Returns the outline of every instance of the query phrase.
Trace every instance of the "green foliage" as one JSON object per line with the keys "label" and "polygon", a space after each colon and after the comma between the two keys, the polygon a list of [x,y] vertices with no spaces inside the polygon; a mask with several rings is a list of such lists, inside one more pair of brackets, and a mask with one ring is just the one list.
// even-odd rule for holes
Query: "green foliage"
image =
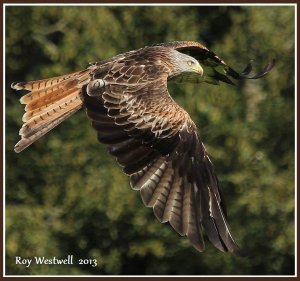
{"label": "green foliage", "polygon": [[[133,7],[96,7],[12,6],[6,8],[6,176],[6,274],[113,274],[229,274],[233,275],[260,274],[294,274],[294,267],[294,82],[294,7],[228,7],[224,6],[204,7]],[[176,234],[169,225],[161,225],[155,218],[151,210],[144,207],[138,193],[131,190],[127,178],[103,146],[98,143],[83,110],[78,113],[20,154],[14,154],[13,147],[16,142],[24,107],[18,103],[19,94],[9,88],[13,81],[33,80],[59,75],[85,68],[88,63],[104,59],[122,52],[161,42],[177,40],[193,40],[201,42],[215,52],[231,66],[239,71],[251,59],[255,59],[256,70],[274,56],[277,61],[276,66],[268,76],[259,80],[241,82],[235,87],[223,84],[216,86],[204,84],[198,85],[170,85],[171,94],[191,115],[197,124],[208,151],[212,156],[226,198],[231,228],[239,244],[250,254],[246,258],[241,258],[219,252],[208,243],[206,251],[200,254],[183,238]],[[78,265],[33,265],[28,268],[15,264],[15,256],[30,258],[40,256],[61,258],[71,254],[76,258],[98,259],[98,267]]]}

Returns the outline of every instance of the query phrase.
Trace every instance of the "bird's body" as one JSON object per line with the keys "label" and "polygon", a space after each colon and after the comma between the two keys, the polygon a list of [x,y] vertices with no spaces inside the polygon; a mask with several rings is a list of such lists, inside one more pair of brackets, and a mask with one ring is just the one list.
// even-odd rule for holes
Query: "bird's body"
{"label": "bird's body", "polygon": [[[155,214],[160,222],[169,222],[179,234],[187,236],[197,250],[204,251],[203,232],[207,235],[210,241],[220,250],[238,253],[238,247],[233,239],[226,221],[226,212],[223,199],[213,167],[198,133],[196,126],[187,113],[169,95],[167,84],[169,80],[213,83],[221,82],[232,83],[229,77],[238,79],[242,77],[211,52],[199,43],[186,41],[165,43],[128,52],[90,65],[87,69],[71,74],[59,77],[25,83],[14,83],[12,87],[18,90],[23,89],[31,91],[21,98],[21,102],[26,104],[26,112],[23,117],[24,124],[20,131],[21,139],[15,148],[16,152],[21,151],[82,107],[86,107],[88,116],[92,121],[93,128],[97,130],[99,141],[107,145],[110,153],[115,156],[125,173],[129,175],[132,187],[140,191],[144,205],[153,208]],[[263,72],[253,78],[258,78],[264,75],[273,67],[270,63]],[[205,67],[209,70],[206,74]]]}

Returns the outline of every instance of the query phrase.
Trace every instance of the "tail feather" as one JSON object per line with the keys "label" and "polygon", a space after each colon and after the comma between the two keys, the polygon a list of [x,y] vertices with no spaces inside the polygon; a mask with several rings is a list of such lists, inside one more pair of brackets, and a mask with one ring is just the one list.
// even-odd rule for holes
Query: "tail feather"
{"label": "tail feather", "polygon": [[65,95],[59,99],[47,104],[42,104],[38,107],[29,111],[26,111],[26,106],[25,108],[25,112],[22,118],[23,123],[28,121],[34,117],[42,114],[51,110],[52,110],[59,105],[67,102],[71,99],[70,98],[78,96],[81,90],[76,88],[74,90],[74,88],[67,91],[66,91]]}
{"label": "tail feather", "polygon": [[35,91],[38,95],[39,91],[41,93],[47,89],[54,87],[56,85],[60,84],[65,81],[70,79],[79,77],[79,76],[88,73],[86,72],[90,70],[90,68],[84,70],[65,75],[54,77],[47,79],[33,81],[25,82],[16,82],[11,85],[12,88],[16,90],[27,90],[32,91],[23,97],[30,97],[32,96],[35,97]]}
{"label": "tail feather", "polygon": [[67,112],[82,105],[82,101],[78,95],[72,98],[71,98],[66,102],[62,103],[54,108],[51,109],[44,113],[32,118],[24,124],[20,130],[19,134],[24,137],[27,137],[33,134],[38,130],[46,126],[54,120],[62,116]]}
{"label": "tail feather", "polygon": [[83,103],[81,95],[81,88],[90,81],[93,68],[89,68],[81,71],[66,75],[43,80],[39,80],[35,81],[14,83],[10,86],[16,90],[27,90],[32,91],[21,97],[20,102],[27,105],[25,107],[25,112],[22,119],[24,123],[19,133],[22,139],[16,144],[15,149],[16,152],[20,152],[42,136],[44,135],[63,121],[82,107]]}
{"label": "tail feather", "polygon": [[64,97],[68,96],[70,93],[74,88],[60,88],[50,93],[52,94],[46,94],[48,95],[38,98],[37,98],[27,103],[25,107],[25,111],[31,111],[41,107],[43,105],[49,105],[59,100]]}
{"label": "tail feather", "polygon": [[[90,79],[88,71],[87,73],[83,73],[78,77],[68,77],[64,80],[63,80],[58,84],[44,88],[40,87],[40,88],[29,93],[21,97],[20,101],[22,104],[26,104],[25,110],[29,110],[33,109],[38,106],[42,103],[51,103],[51,102],[61,98],[62,95],[64,95],[66,90],[76,87],[79,88],[80,83],[86,79]],[[16,90],[27,89],[28,87],[21,82],[11,86]],[[41,80],[46,82],[42,83],[47,85],[48,80]],[[23,85],[24,88],[20,88],[19,84]]]}
{"label": "tail feather", "polygon": [[16,153],[18,153],[22,151],[38,139],[44,135],[62,122],[82,107],[80,105],[78,108],[74,108],[74,109],[66,113],[59,118],[52,122],[47,126],[41,129],[31,136],[26,138],[27,137],[22,137],[22,139],[16,144],[14,149]]}

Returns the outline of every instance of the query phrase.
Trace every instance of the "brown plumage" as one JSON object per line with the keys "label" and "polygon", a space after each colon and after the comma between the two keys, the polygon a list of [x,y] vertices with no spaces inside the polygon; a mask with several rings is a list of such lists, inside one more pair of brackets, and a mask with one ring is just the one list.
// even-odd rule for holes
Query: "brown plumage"
{"label": "brown plumage", "polygon": [[31,91],[20,99],[25,105],[24,123],[20,131],[21,139],[15,147],[15,152],[20,152],[82,107],[86,107],[88,116],[92,121],[92,126],[98,133],[98,140],[107,145],[110,153],[115,157],[125,173],[129,175],[132,188],[140,191],[143,203],[148,207],[152,207],[156,217],[162,223],[168,222],[179,234],[188,238],[196,249],[200,251],[204,250],[203,232],[214,246],[223,251],[228,251],[238,254],[239,249],[232,237],[227,223],[224,201],[214,169],[194,124],[187,112],[177,105],[168,93],[167,84],[169,80],[198,83],[203,82],[217,84],[221,81],[232,84],[231,79],[249,78],[254,79],[264,76],[275,65],[273,60],[258,74],[252,77],[246,77],[251,70],[251,65],[247,66],[242,74],[237,73],[214,54],[199,43],[186,41],[165,43],[128,52],[106,60],[95,63],[84,70],[63,76],[25,83],[13,83],[11,88]]}

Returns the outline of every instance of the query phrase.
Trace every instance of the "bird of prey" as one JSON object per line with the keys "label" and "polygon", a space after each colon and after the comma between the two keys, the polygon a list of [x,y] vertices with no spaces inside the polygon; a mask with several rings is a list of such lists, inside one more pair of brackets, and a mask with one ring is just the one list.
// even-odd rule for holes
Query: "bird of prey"
{"label": "bird of prey", "polygon": [[84,70],[70,74],[43,80],[13,83],[12,88],[16,90],[29,90],[19,101],[25,105],[24,123],[20,131],[21,140],[15,145],[15,151],[20,152],[81,108],[85,107],[93,128],[98,132],[98,140],[105,145],[129,177],[132,188],[140,191],[143,203],[148,207],[152,207],[155,215],[161,223],[167,222],[182,236],[186,236],[198,251],[204,251],[204,233],[216,248],[224,252],[240,253],[240,249],[234,240],[228,225],[224,200],[215,171],[195,125],[188,113],[175,102],[168,93],[168,81],[218,84],[220,81],[233,84],[232,79],[236,80],[245,78],[254,79],[262,77],[272,69],[275,61],[270,61],[261,72],[251,77],[248,76],[252,68],[250,63],[241,74],[235,71],[216,55],[198,42],[178,41],[159,44],[124,53],[108,59],[91,64]]}

